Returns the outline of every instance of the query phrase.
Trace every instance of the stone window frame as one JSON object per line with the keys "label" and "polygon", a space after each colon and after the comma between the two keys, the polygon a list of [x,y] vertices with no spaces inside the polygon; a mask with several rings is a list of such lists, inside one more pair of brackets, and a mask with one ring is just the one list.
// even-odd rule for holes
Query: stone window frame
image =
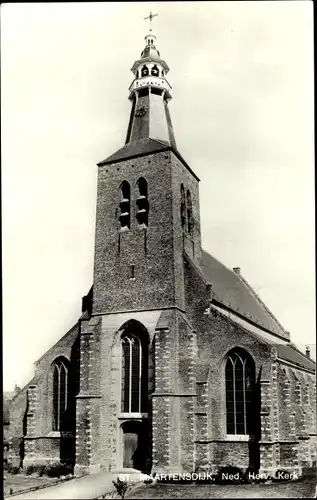
{"label": "stone window frame", "polygon": [[131,185],[127,180],[123,180],[120,185],[119,190],[120,201],[118,202],[119,208],[119,215],[118,219],[120,226],[120,231],[127,231],[131,229]]}
{"label": "stone window frame", "polygon": [[[236,432],[233,434],[228,432],[227,407],[227,389],[226,384],[227,380],[226,373],[226,369],[229,358],[231,356],[237,352],[246,356],[251,362],[253,366],[253,383],[256,384],[256,364],[254,358],[248,350],[243,347],[235,346],[228,351],[225,356],[223,360],[222,366],[223,382],[223,391],[222,391],[224,395],[222,405],[223,410],[222,414],[225,415],[224,424],[224,429],[225,439],[231,441],[247,441],[250,435],[246,433],[247,429],[247,411],[245,408],[245,401],[243,401],[244,405],[243,421],[244,429],[244,433],[238,433]],[[235,424],[235,431],[237,426]]]}
{"label": "stone window frame", "polygon": [[138,190],[138,194],[136,198],[136,213],[135,215],[140,228],[147,228],[149,225],[149,205],[148,196],[149,192],[148,183],[144,177],[141,177],[137,180],[136,185]]}
{"label": "stone window frame", "polygon": [[[120,419],[139,418],[143,418],[148,416],[148,404],[149,366],[150,339],[148,331],[143,325],[143,324],[135,320],[128,320],[119,330],[119,346],[120,360],[119,381],[120,385],[119,416]],[[143,359],[141,366],[141,372],[146,369],[146,376],[144,382],[144,386],[140,385],[141,396],[139,400],[139,411],[130,411],[126,412],[122,406],[123,401],[122,394],[123,381],[122,376],[123,366],[122,362],[123,358],[122,345],[122,340],[130,335],[137,338],[142,348],[142,355],[140,357],[140,361]],[[129,410],[131,410],[131,402],[129,405]],[[146,401],[141,399],[146,397]],[[131,392],[131,384],[129,389]],[[146,408],[144,408],[144,404],[146,404]],[[143,391],[144,391],[144,395],[142,396]]]}
{"label": "stone window frame", "polygon": [[[61,414],[59,410],[57,417],[57,423],[56,420],[56,412],[54,406],[54,379],[56,371],[58,364],[62,365],[66,371],[65,396],[66,404],[64,409],[64,413],[67,409],[68,397],[68,389],[69,387],[68,382],[70,370],[70,361],[64,356],[59,356],[54,359],[51,365],[50,370],[50,386],[51,392],[50,390],[51,396],[50,400],[51,406],[51,428],[53,432],[61,432]],[[60,386],[58,391],[60,394]],[[60,384],[60,377],[59,382]]]}

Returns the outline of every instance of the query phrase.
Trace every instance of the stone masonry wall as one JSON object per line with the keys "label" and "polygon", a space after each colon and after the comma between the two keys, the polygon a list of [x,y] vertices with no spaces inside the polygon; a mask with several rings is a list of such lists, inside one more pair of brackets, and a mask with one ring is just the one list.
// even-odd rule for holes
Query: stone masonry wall
{"label": "stone masonry wall", "polygon": [[[149,310],[174,305],[175,301],[174,267],[173,262],[173,230],[170,152],[162,152],[99,167],[98,173],[98,186],[96,224],[94,278],[94,298],[93,309],[95,313],[112,313],[118,311]],[[140,177],[144,177],[148,185],[149,219],[148,228],[140,228],[136,219],[136,201],[139,195],[137,182]],[[123,180],[129,182],[131,189],[131,230],[121,231],[119,220],[120,186]],[[131,278],[131,268],[133,264],[135,278]]]}
{"label": "stone masonry wall", "polygon": [[99,384],[100,380],[99,366],[100,360],[99,344],[100,338],[101,318],[93,318],[89,321],[83,321],[81,325],[80,340],[80,391],[76,398],[77,399],[76,410],[76,473],[84,473],[92,471],[91,467],[96,466],[98,447],[99,414],[100,394]]}

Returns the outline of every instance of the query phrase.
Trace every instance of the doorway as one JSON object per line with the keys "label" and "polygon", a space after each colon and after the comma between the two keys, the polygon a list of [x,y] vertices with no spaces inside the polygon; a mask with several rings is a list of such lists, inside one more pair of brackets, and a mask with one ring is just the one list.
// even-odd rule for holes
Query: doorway
{"label": "doorway", "polygon": [[149,435],[148,424],[147,422],[133,421],[127,421],[122,425],[123,443],[123,468],[133,468],[142,472],[148,472],[150,459],[149,454]]}

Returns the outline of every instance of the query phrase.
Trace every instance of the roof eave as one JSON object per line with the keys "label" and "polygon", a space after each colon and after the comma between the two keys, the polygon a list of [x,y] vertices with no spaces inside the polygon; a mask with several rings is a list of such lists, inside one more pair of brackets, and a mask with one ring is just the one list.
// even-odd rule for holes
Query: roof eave
{"label": "roof eave", "polygon": [[111,157],[100,162],[96,164],[99,167],[106,165],[118,163],[125,160],[132,159],[137,157],[141,157],[145,156],[159,152],[167,151],[172,149],[172,146],[169,145],[165,146],[162,143],[162,148],[158,149],[154,151],[149,151],[142,153],[137,153],[114,159],[111,160]]}
{"label": "roof eave", "polygon": [[173,152],[176,156],[183,164],[188,170],[195,178],[199,183],[201,181],[198,177],[189,166],[188,164],[182,156],[177,149],[170,145],[164,146],[162,143],[162,149],[158,149],[155,151],[150,151],[142,153],[133,154],[123,157],[111,160],[111,156],[106,159],[96,164],[99,168],[107,164],[111,164],[118,163],[118,162],[139,157],[147,156],[147,155],[169,150],[173,151]]}

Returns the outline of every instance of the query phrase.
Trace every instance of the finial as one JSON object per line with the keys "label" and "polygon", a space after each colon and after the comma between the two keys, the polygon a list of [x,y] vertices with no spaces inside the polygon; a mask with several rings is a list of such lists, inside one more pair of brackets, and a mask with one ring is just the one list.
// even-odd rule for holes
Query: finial
{"label": "finial", "polygon": [[150,23],[150,28],[149,30],[151,33],[152,29],[152,21],[153,17],[158,16],[158,12],[157,14],[152,14],[151,10],[149,16],[145,17],[144,20],[145,20],[149,19]]}
{"label": "finial", "polygon": [[306,345],[306,356],[309,360],[310,358],[310,346],[308,345]]}

